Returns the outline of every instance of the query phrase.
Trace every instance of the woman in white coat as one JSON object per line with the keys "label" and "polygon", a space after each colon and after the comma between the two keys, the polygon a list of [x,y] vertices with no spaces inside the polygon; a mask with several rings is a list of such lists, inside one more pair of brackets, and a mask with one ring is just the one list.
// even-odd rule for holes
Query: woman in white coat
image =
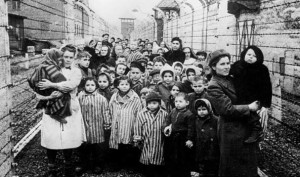
{"label": "woman in white coat", "polygon": [[83,120],[79,103],[78,99],[76,96],[77,92],[77,88],[82,78],[80,70],[73,65],[74,59],[76,52],[76,48],[71,45],[67,45],[61,49],[63,53],[63,67],[61,68],[61,72],[67,80],[59,83],[53,83],[48,80],[44,79],[37,85],[42,89],[46,89],[53,88],[59,90],[51,93],[50,98],[60,97],[62,93],[69,93],[71,97],[70,103],[71,115],[64,118],[64,124],[62,121],[58,121],[47,114],[43,113],[41,131],[41,146],[47,149],[47,155],[49,162],[49,176],[56,176],[56,170],[55,165],[56,155],[58,151],[62,149],[65,161],[65,166],[64,170],[65,176],[72,176],[71,163],[72,149],[79,147],[86,138],[84,128]]}

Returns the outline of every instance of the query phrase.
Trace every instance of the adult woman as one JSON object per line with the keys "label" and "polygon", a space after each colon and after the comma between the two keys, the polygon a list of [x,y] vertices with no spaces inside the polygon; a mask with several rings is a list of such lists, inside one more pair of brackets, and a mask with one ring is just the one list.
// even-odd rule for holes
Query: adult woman
{"label": "adult woman", "polygon": [[258,110],[259,106],[256,101],[248,105],[236,105],[237,98],[232,79],[229,75],[230,67],[230,54],[223,50],[217,50],[209,55],[209,66],[211,67],[213,76],[207,90],[210,100],[217,114],[220,115],[219,124],[220,159],[219,176],[224,177],[257,177],[257,143],[249,144],[244,143],[245,138],[249,136],[250,131],[245,120],[246,116],[250,116],[250,112]]}
{"label": "adult woman", "polygon": [[191,66],[194,65],[195,61],[196,62],[197,57],[193,51],[190,47],[185,47],[184,46],[183,51],[185,55],[185,58],[184,63],[183,63],[185,67]]}
{"label": "adult woman", "polygon": [[99,52],[96,58],[91,58],[89,67],[92,71],[93,75],[96,75],[96,72],[98,68],[101,64],[106,64],[109,59],[110,53],[110,48],[108,46],[104,45],[102,45],[100,50],[100,54]]}
{"label": "adult woman", "polygon": [[107,62],[107,64],[109,64],[113,66],[117,65],[116,64],[115,62],[117,59],[117,57],[122,55],[123,53],[123,49],[121,44],[116,44],[113,48],[112,53],[111,51],[111,56]]}
{"label": "adult woman", "polygon": [[74,58],[76,52],[76,48],[71,45],[67,45],[61,49],[63,53],[64,66],[61,68],[61,72],[67,80],[59,83],[54,83],[45,79],[37,85],[42,89],[46,89],[53,88],[59,90],[52,94],[54,98],[60,96],[61,92],[70,94],[71,98],[70,102],[71,116],[68,116],[65,118],[66,122],[64,123],[58,121],[47,114],[43,113],[42,121],[41,134],[41,146],[47,149],[47,156],[49,161],[50,175],[55,176],[55,165],[56,155],[58,150],[63,150],[65,161],[65,175],[72,176],[71,164],[72,149],[79,147],[86,138],[85,135],[83,120],[78,100],[76,96],[77,91],[77,87],[80,82],[82,77],[81,72],[78,68],[72,66]]}

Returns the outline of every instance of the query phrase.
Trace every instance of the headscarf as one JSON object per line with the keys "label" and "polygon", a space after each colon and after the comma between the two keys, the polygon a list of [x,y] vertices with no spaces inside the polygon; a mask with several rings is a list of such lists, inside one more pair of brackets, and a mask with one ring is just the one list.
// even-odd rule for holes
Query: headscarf
{"label": "headscarf", "polygon": [[198,107],[201,105],[205,105],[206,109],[207,107],[208,113],[209,115],[213,115],[213,110],[210,102],[208,101],[210,100],[204,99],[197,99],[194,103],[194,108],[195,110],[193,111],[197,112]]}
{"label": "headscarf", "polygon": [[60,70],[61,66],[61,61],[62,61],[61,59],[63,55],[63,52],[61,50],[54,48],[50,49],[49,49],[45,56],[45,61],[47,64],[51,64],[57,66]]}

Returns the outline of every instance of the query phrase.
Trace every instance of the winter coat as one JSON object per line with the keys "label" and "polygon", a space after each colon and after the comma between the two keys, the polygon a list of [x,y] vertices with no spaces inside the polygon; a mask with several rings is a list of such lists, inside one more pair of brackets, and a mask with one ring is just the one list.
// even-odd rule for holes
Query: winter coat
{"label": "winter coat", "polygon": [[250,116],[250,111],[248,105],[237,105],[237,97],[232,78],[228,76],[226,77],[214,75],[211,80],[208,87],[207,91],[210,101],[215,109],[216,114],[220,116],[219,125],[219,132],[218,132],[220,148],[220,161],[219,176],[234,177],[257,177],[257,143],[249,144],[245,144],[244,140],[249,136],[250,130],[245,120],[245,116]]}
{"label": "winter coat", "polygon": [[109,103],[109,108],[112,115],[111,135],[110,138],[109,143],[109,147],[114,149],[118,149],[120,143],[121,144],[131,144],[133,140],[133,133],[134,123],[135,123],[138,112],[142,110],[142,104],[140,99],[138,95],[132,90],[130,90],[125,96],[129,98],[123,103],[119,102],[117,98],[119,93],[117,92],[113,94]]}
{"label": "winter coat", "polygon": [[99,93],[106,98],[108,102],[109,102],[113,94],[113,92],[110,88],[109,85],[107,88],[103,90],[99,88],[97,91],[99,92],[97,93]]}
{"label": "winter coat", "polygon": [[[231,68],[231,73],[234,78],[234,84],[237,92],[238,100],[238,104],[249,104],[256,100],[260,101],[262,107],[271,107],[272,93],[272,87],[268,69],[263,63],[263,56],[261,52],[258,48],[254,46],[250,46],[241,53],[241,59],[233,64]],[[246,53],[249,49],[253,49],[256,53],[257,60],[254,64],[250,64],[246,63],[244,59]]]}
{"label": "winter coat", "polygon": [[173,51],[175,50],[169,50],[168,52],[164,53],[163,57],[167,60],[167,62],[171,67],[174,62],[179,62],[184,63],[185,57],[185,55],[183,51],[181,50]]}
{"label": "winter coat", "polygon": [[137,96],[141,96],[140,93],[141,91],[144,87],[143,83],[140,81],[136,82],[136,83],[132,85],[132,90],[133,90],[139,95]]}
{"label": "winter coat", "polygon": [[201,117],[197,115],[195,119],[196,135],[195,141],[196,153],[196,161],[201,163],[206,162],[210,162],[216,164],[218,164],[219,160],[219,144],[217,135],[218,119],[213,113],[212,108],[210,102],[205,99],[198,99],[195,101],[202,100],[206,103],[208,110],[209,114],[205,117]]}

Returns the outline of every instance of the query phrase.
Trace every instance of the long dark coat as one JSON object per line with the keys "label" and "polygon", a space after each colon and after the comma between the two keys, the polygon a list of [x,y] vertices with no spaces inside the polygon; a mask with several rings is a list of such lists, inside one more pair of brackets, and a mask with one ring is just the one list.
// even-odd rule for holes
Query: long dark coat
{"label": "long dark coat", "polygon": [[211,80],[208,87],[207,92],[210,100],[216,112],[220,116],[219,125],[219,131],[218,133],[220,145],[220,157],[219,176],[224,177],[257,177],[257,152],[258,148],[257,143],[245,144],[244,141],[249,135],[250,131],[245,120],[245,116],[250,116],[250,111],[248,105],[236,105],[237,99],[236,93],[234,88],[232,79],[229,77],[225,77],[214,75]]}
{"label": "long dark coat", "polygon": [[185,56],[184,52],[180,49],[176,51],[170,50],[162,56],[167,60],[167,61],[170,66],[173,66],[171,65],[175,62],[179,62],[184,63],[185,57]]}

